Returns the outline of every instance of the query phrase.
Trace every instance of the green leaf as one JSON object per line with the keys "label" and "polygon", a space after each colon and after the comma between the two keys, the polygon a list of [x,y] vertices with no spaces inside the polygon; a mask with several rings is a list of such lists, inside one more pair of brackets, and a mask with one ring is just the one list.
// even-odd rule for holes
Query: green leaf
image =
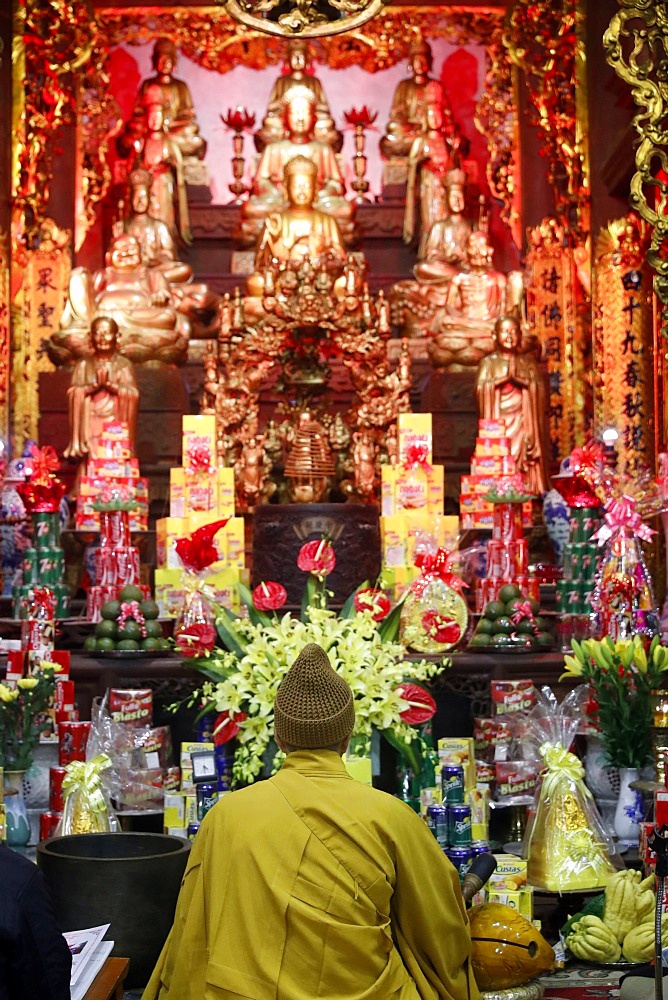
{"label": "green leaf", "polygon": [[233,626],[234,619],[226,609],[220,608],[220,613],[216,620],[216,627],[220,638],[226,648],[240,658],[243,657],[247,643],[236,631]]}
{"label": "green leaf", "polygon": [[394,642],[398,641],[401,611],[407,593],[405,593],[385,619],[379,623],[378,631],[383,642]]}
{"label": "green leaf", "polygon": [[561,936],[564,938],[570,934],[573,924],[581,918],[587,915],[593,915],[603,919],[604,908],[605,904],[605,894],[602,893],[589,899],[581,910],[568,918],[561,930]]}
{"label": "green leaf", "polygon": [[422,770],[423,760],[420,748],[420,742],[417,738],[407,744],[395,734],[393,730],[385,729],[380,731],[388,743],[396,749],[411,769],[416,777],[419,777]]}
{"label": "green leaf", "polygon": [[302,597],[301,606],[301,621],[305,623],[311,621],[307,610],[311,607],[320,607],[319,596],[319,580],[313,573],[309,573]]}

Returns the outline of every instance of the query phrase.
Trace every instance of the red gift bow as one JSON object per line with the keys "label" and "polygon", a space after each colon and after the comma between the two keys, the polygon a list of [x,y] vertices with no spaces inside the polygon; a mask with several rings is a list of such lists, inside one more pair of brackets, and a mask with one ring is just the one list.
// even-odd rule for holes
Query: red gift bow
{"label": "red gift bow", "polygon": [[403,464],[404,469],[409,470],[417,466],[421,468],[426,472],[431,472],[431,466],[427,459],[428,453],[428,447],[424,444],[415,444],[410,446],[406,449],[405,458]]}
{"label": "red gift bow", "polygon": [[436,576],[452,589],[461,595],[463,588],[469,586],[459,577],[449,570],[450,552],[442,546],[434,553],[420,553],[414,558],[414,563],[421,571],[422,576],[415,584],[423,584],[422,588],[416,588],[413,584],[413,589],[417,592],[424,588],[424,578],[430,575]]}
{"label": "red gift bow", "polygon": [[604,505],[604,523],[592,537],[601,545],[610,539],[615,537],[626,529],[645,541],[649,541],[656,532],[644,523],[641,516],[636,509],[636,499],[631,496],[625,495],[618,499],[611,498]]}
{"label": "red gift bow", "polygon": [[199,528],[190,535],[177,539],[175,543],[175,549],[185,568],[194,572],[200,572],[219,559],[218,551],[213,543],[213,539],[217,532],[227,524],[229,518],[224,518]]}
{"label": "red gift bow", "polygon": [[186,463],[187,471],[192,474],[207,473],[211,470],[211,453],[207,444],[193,446],[186,451]]}
{"label": "red gift bow", "polygon": [[399,713],[400,720],[410,725],[420,725],[432,718],[436,711],[437,707],[435,700],[425,689],[418,685],[410,683],[404,683],[397,686],[395,690],[400,696],[402,700],[408,703],[408,707]]}
{"label": "red gift bow", "polygon": [[575,447],[570,454],[569,471],[576,473],[580,473],[589,471],[593,471],[604,463],[605,459],[605,453],[603,445],[599,442],[594,440],[590,440],[582,447]]}
{"label": "red gift bow", "polygon": [[43,485],[48,484],[55,473],[60,467],[60,463],[55,450],[52,446],[47,445],[40,449],[39,447],[33,444],[29,446],[29,453],[33,460],[31,478],[32,482],[38,485]]}
{"label": "red gift bow", "polygon": [[[53,592],[48,588],[33,588],[33,596],[32,605],[45,608],[48,619],[53,618],[55,607],[55,601]],[[29,612],[29,618],[35,618],[34,613]]]}
{"label": "red gift bow", "polygon": [[518,624],[522,620],[526,618],[531,620],[534,617],[532,607],[528,600],[524,602],[515,602],[515,613],[513,614],[511,619],[514,624]]}

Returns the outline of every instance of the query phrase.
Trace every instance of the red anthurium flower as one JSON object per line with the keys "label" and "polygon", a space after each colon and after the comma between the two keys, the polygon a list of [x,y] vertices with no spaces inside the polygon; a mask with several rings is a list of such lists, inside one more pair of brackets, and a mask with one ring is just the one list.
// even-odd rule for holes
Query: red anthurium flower
{"label": "red anthurium flower", "polygon": [[240,730],[240,725],[247,717],[246,713],[242,712],[238,712],[232,715],[226,710],[219,714],[215,720],[213,734],[213,741],[215,745],[221,745],[235,738]]}
{"label": "red anthurium flower", "polygon": [[318,541],[305,542],[298,553],[297,564],[300,569],[306,572],[310,572],[322,578],[331,573],[336,564],[336,557],[332,546],[325,538]]}
{"label": "red anthurium flower", "polygon": [[425,631],[438,643],[456,643],[461,636],[461,631],[460,627],[452,618],[440,614],[434,609],[430,609],[422,615],[422,625]]}
{"label": "red anthurium flower", "polygon": [[410,725],[417,725],[422,724],[432,718],[437,708],[435,700],[425,689],[418,685],[410,683],[403,683],[394,690],[399,693],[402,700],[408,703],[408,707],[399,713],[401,720]]}
{"label": "red anthurium flower", "polygon": [[176,646],[182,655],[188,657],[196,657],[212,650],[216,643],[216,632],[213,626],[207,623],[194,623],[177,632],[174,637]]}
{"label": "red anthurium flower", "polygon": [[384,593],[374,588],[366,588],[356,593],[354,599],[354,607],[356,612],[371,611],[373,620],[378,622],[383,620],[389,614],[391,606],[390,601]]}
{"label": "red anthurium flower", "polygon": [[287,590],[280,584],[273,581],[267,581],[259,584],[252,592],[254,607],[260,611],[274,611],[284,606],[287,600]]}

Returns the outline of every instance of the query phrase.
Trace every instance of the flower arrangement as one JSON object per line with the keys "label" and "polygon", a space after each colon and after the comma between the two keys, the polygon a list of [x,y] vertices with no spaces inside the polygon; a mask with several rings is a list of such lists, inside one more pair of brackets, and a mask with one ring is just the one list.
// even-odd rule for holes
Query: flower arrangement
{"label": "flower arrangement", "polygon": [[47,661],[41,661],[39,671],[29,676],[21,677],[17,682],[16,687],[0,682],[0,766],[7,770],[27,770],[32,762],[32,755],[38,744],[40,733],[49,728],[49,724],[44,718],[43,714],[52,703],[56,688],[55,673],[60,669],[58,665]]}
{"label": "flower arrangement", "polygon": [[[335,566],[335,552],[328,540],[306,543],[299,552],[298,564],[308,575],[300,614],[276,614],[286,602],[285,588],[272,581],[262,583],[252,591],[240,584],[239,592],[249,615],[244,619],[219,606],[215,606],[217,635],[192,636],[191,664],[208,678],[187,702],[202,706],[200,715],[216,713],[214,739],[218,744],[236,738],[238,744],[233,763],[233,784],[253,782],[260,773],[273,737],[273,705],[280,681],[305,645],[314,641],[327,652],[333,667],[345,678],[353,691],[356,719],[351,745],[354,754],[368,752],[373,731],[378,730],[402,755],[415,774],[420,774],[425,746],[417,727],[435,712],[434,699],[414,682],[425,681],[441,672],[450,662],[404,661],[404,647],[397,641],[400,605],[391,610],[386,595],[364,583],[348,599],[338,615],[327,607],[326,576]],[[272,760],[275,768],[283,757],[279,751]]]}
{"label": "flower arrangement", "polygon": [[135,497],[135,493],[134,489],[123,484],[112,483],[104,485],[98,496],[92,504],[93,509],[97,511],[130,511],[135,509],[138,505]]}
{"label": "flower arrangement", "polygon": [[622,768],[641,768],[653,762],[653,756],[650,727],[652,723],[650,693],[664,683],[668,669],[668,650],[656,636],[648,646],[641,636],[636,635],[631,639],[621,639],[614,641],[608,636],[601,640],[587,639],[579,643],[572,639],[573,655],[565,655],[566,671],[559,680],[579,678],[589,687],[590,696],[587,712],[593,723],[599,728],[605,752],[611,766]]}

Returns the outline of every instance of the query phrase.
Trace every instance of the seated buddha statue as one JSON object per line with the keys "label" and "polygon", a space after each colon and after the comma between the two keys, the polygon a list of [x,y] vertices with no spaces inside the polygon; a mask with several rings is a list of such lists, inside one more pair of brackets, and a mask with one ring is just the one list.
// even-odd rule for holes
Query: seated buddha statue
{"label": "seated buddha statue", "polygon": [[445,202],[444,215],[433,224],[428,233],[423,254],[413,268],[414,278],[397,282],[391,289],[390,300],[394,322],[402,328],[408,337],[427,336],[436,312],[444,306],[450,281],[465,262],[467,243],[472,231],[472,223],[463,216],[466,200],[465,190],[467,177],[465,171],[458,168],[449,169],[442,180]]}
{"label": "seated buddha statue", "polygon": [[159,271],[168,282],[177,310],[187,316],[191,323],[193,338],[203,338],[216,333],[218,324],[217,317],[219,297],[203,283],[194,283],[191,265],[177,259],[174,240],[166,224],[149,213],[151,184],[151,174],[140,167],[129,175],[131,213],[124,222],[124,231],[135,238],[139,245],[142,264]]}
{"label": "seated buddha statue", "polygon": [[118,352],[118,326],[113,318],[99,314],[93,321],[90,329],[91,353],[77,362],[73,370],[68,396],[70,432],[70,441],[64,452],[66,458],[81,459],[93,454],[96,442],[101,436],[104,423],[112,420],[121,421],[127,424],[131,447],[134,454],[139,396],[132,363]]}
{"label": "seated buddha statue", "polygon": [[380,141],[380,151],[386,159],[405,157],[409,155],[413,141],[427,129],[426,109],[427,105],[426,87],[431,83],[439,90],[440,104],[445,114],[449,116],[449,106],[440,83],[428,76],[432,63],[432,55],[429,43],[419,39],[411,46],[408,59],[409,77],[399,82],[394,93],[386,133]]}
{"label": "seated buddha statue", "polygon": [[133,363],[158,362],[170,364],[183,362],[186,358],[191,325],[185,316],[176,311],[167,281],[160,271],[142,264],[139,246],[136,237],[123,233],[113,238],[105,258],[106,266],[93,275],[84,267],[73,268],[70,278],[67,303],[61,321],[60,330],[53,334],[47,344],[48,357],[57,366],[69,364],[90,353],[89,331],[93,321],[99,314],[113,318],[117,324],[119,352]]}
{"label": "seated buddha statue", "polygon": [[262,153],[253,182],[250,197],[242,206],[240,225],[235,237],[242,246],[256,246],[265,221],[272,212],[283,210],[287,203],[284,181],[284,168],[288,161],[299,155],[312,160],[316,167],[316,196],[313,207],[336,220],[346,243],[352,241],[353,233],[354,204],[344,198],[345,187],[335,154],[331,146],[315,137],[316,104],[313,92],[301,84],[295,84],[286,91],[282,99],[283,118],[288,137],[267,145]]}
{"label": "seated buddha statue", "polygon": [[523,285],[521,272],[512,272],[507,276],[494,269],[491,263],[492,251],[484,231],[475,231],[468,237],[465,263],[448,281],[444,305],[435,314],[429,332],[432,338],[428,348],[430,360],[436,367],[465,366],[477,365],[494,348],[494,325],[499,316],[512,314],[519,317],[522,311]]}
{"label": "seated buddha statue", "polygon": [[173,75],[176,66],[177,56],[176,45],[169,39],[164,37],[156,39],[151,60],[156,73],[142,82],[138,92],[134,115],[126,130],[121,146],[131,149],[133,136],[137,129],[137,123],[142,117],[148,91],[152,88],[158,88],[161,104],[164,110],[165,129],[170,138],[177,144],[184,159],[190,158],[203,159],[206,152],[206,142],[200,135],[190,90],[187,84]]}
{"label": "seated buddha statue", "polygon": [[[245,303],[245,316],[258,315],[262,312],[261,298],[265,293],[265,275],[262,271],[262,265],[266,260],[297,261],[307,258],[317,259],[325,255],[345,261],[347,256],[336,219],[315,208],[317,167],[314,161],[304,156],[296,156],[286,163],[283,174],[288,206],[282,211],[272,213],[266,219],[256,255],[256,270],[247,280],[248,297]],[[344,295],[346,278],[343,273],[335,282],[334,291]]]}
{"label": "seated buddha statue", "polygon": [[536,360],[532,356],[521,353],[522,330],[517,316],[501,315],[493,326],[493,350],[483,358],[479,365],[476,382],[476,393],[480,420],[505,420],[505,433],[510,439],[511,453],[516,461],[517,471],[523,473],[526,489],[535,494],[544,494],[550,487],[548,467],[549,451],[546,439],[547,414],[544,381]]}
{"label": "seated buddha statue", "polygon": [[266,116],[263,120],[262,127],[254,136],[256,148],[261,152],[267,144],[284,139],[286,134],[282,105],[284,95],[294,84],[299,84],[311,90],[314,96],[316,121],[314,128],[315,138],[330,145],[336,153],[340,151],[343,141],[343,136],[335,127],[322,85],[316,76],[310,75],[307,71],[309,63],[309,49],[306,39],[297,38],[289,40],[287,48],[287,64],[288,72],[282,74],[274,83],[269,99]]}

